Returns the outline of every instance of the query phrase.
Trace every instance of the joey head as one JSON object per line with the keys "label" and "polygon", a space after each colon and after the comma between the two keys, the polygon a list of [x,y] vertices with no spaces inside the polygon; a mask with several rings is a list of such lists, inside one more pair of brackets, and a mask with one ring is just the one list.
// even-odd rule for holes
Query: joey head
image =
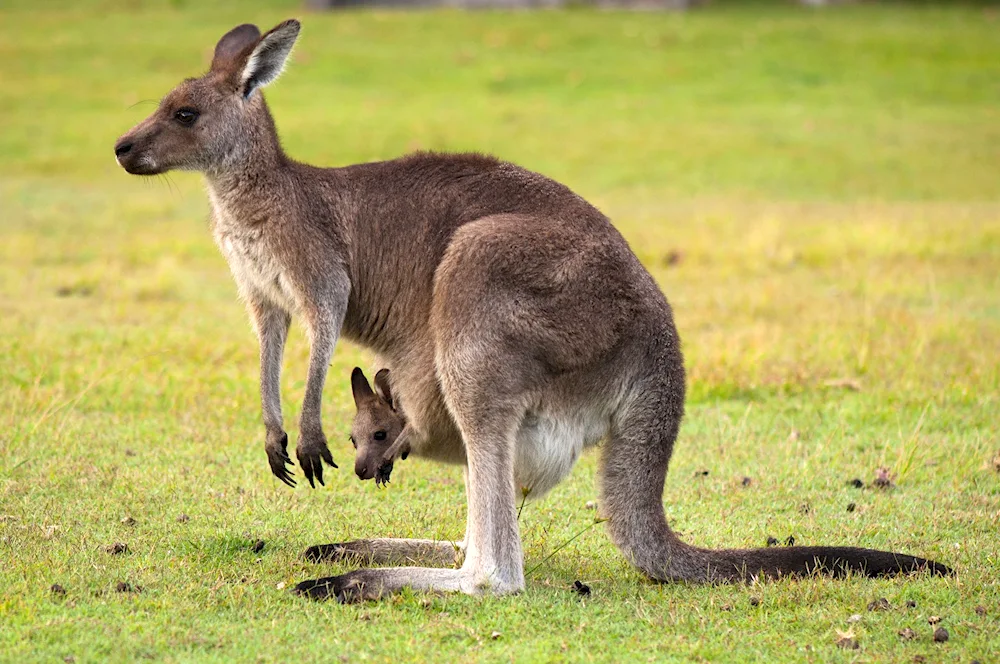
{"label": "joey head", "polygon": [[390,370],[382,369],[375,374],[375,391],[370,385],[362,370],[356,367],[352,373],[351,380],[353,397],[358,411],[352,424],[351,441],[356,450],[355,472],[361,480],[375,479],[377,485],[388,484],[394,462],[397,458],[406,459],[410,451],[409,434],[405,417],[394,402],[388,379]]}

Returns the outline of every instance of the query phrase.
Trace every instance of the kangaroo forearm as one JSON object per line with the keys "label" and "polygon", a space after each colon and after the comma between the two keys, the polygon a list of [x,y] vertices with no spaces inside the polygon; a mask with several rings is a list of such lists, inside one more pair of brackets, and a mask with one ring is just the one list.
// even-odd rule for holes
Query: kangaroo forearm
{"label": "kangaroo forearm", "polygon": [[306,388],[300,418],[300,426],[302,430],[317,431],[321,429],[321,414],[322,396],[329,365],[337,338],[331,336],[328,332],[323,332],[313,339],[310,355],[309,366]]}
{"label": "kangaroo forearm", "polygon": [[251,308],[260,343],[260,393],[264,423],[268,430],[283,430],[283,419],[280,392],[280,379],[284,347],[290,323],[290,317],[288,313],[276,308],[262,305],[252,305]]}
{"label": "kangaroo forearm", "polygon": [[401,456],[409,453],[410,449],[410,442],[413,432],[410,424],[408,422],[404,427],[400,434],[390,447],[384,453],[382,459],[383,463],[388,462],[393,462]]}
{"label": "kangaroo forearm", "polygon": [[351,285],[345,275],[335,273],[329,275],[322,288],[308,293],[305,299],[305,316],[311,343],[309,365],[306,387],[300,418],[300,428],[304,431],[317,432],[321,430],[321,411],[323,390],[330,362],[342,327]]}

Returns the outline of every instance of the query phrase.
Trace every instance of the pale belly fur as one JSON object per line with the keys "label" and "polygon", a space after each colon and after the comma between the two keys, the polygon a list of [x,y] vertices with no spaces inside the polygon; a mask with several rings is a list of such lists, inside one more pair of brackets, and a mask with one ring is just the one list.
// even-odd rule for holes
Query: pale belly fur
{"label": "pale belly fur", "polygon": [[[603,399],[586,399],[590,402],[572,404],[554,394],[537,402],[525,415],[516,433],[514,475],[516,495],[533,499],[542,497],[568,475],[584,449],[597,444],[606,437],[610,427],[611,404]],[[397,401],[414,430],[412,455],[442,462],[465,464],[465,444],[451,416],[434,379],[421,383],[418,378],[433,375],[433,369],[420,371],[384,356],[377,356],[375,366],[390,368]]]}
{"label": "pale belly fur", "polygon": [[584,449],[596,444],[604,438],[608,431],[608,419],[602,412],[580,409],[573,412],[552,413],[544,410],[528,413],[517,432],[514,475],[516,491],[530,499],[541,497],[559,483],[570,471]]}

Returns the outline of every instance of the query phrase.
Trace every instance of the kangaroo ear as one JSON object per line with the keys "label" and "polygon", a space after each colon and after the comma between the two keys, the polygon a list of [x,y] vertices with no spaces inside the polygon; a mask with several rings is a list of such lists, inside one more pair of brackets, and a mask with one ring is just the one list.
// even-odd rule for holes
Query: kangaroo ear
{"label": "kangaroo ear", "polygon": [[212,71],[234,70],[243,64],[251,51],[259,40],[261,34],[257,26],[250,24],[243,24],[232,29],[222,37],[216,46],[211,66]]}
{"label": "kangaroo ear", "polygon": [[389,369],[383,368],[377,372],[374,378],[375,388],[378,394],[390,407],[394,409],[393,397],[389,381]]}
{"label": "kangaroo ear", "polygon": [[352,372],[351,378],[352,392],[356,407],[360,410],[364,403],[376,396],[363,372],[359,367],[355,367]]}
{"label": "kangaroo ear", "polygon": [[298,36],[301,26],[298,20],[290,19],[280,24],[261,37],[247,59],[240,78],[240,89],[245,99],[256,89],[267,85],[279,76]]}

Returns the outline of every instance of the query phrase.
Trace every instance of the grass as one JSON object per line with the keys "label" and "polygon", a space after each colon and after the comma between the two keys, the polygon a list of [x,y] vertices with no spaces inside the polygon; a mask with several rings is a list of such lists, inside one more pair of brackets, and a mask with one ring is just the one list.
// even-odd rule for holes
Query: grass
{"label": "grass", "polygon": [[[347,567],[307,564],[298,556],[308,545],[371,535],[461,537],[464,515],[460,470],[411,459],[398,466],[388,491],[358,482],[351,474],[349,368],[372,358],[346,342],[338,348],[326,393],[325,422],[340,469],[322,490],[286,489],[267,472],[256,394],[256,346],[227,270],[206,229],[207,203],[198,178],[187,173],[150,181],[129,177],[113,165],[111,145],[179,79],[204,69],[217,36],[240,21],[270,25],[301,10],[294,1],[231,8],[222,3],[17,2],[0,13],[0,396],[0,661],[355,661],[618,661],[624,656],[647,661],[996,661],[1000,656],[1000,475],[991,464],[1000,447],[1000,180],[1000,15],[989,7],[852,6],[816,12],[785,5],[720,3],[685,15],[640,13],[360,13],[309,15],[291,68],[267,93],[288,150],[298,158],[326,165],[385,158],[416,148],[488,150],[564,181],[610,214],[673,302],[689,366],[690,401],[664,497],[670,520],[689,541],[708,546],[754,546],[773,536],[805,544],[850,543],[924,554],[958,568],[954,579],[834,580],[819,578],[715,587],[652,584],[630,569],[594,521],[595,454],[586,455],[567,482],[520,514],[529,588],[515,599],[401,595],[383,603],[348,607],[304,602],[281,588]],[[296,329],[288,351],[284,384],[287,423],[295,423],[304,385],[307,343]],[[851,477],[870,482],[883,464],[896,476],[893,491],[849,488]],[[941,616],[951,640],[932,644],[930,615]],[[838,649],[838,632],[853,632],[861,650]],[[594,589],[586,600],[569,591],[578,578]],[[865,610],[878,597],[889,598],[891,611]],[[104,547],[127,542],[130,553],[112,557]],[[139,593],[116,593],[119,581],[142,587]],[[896,636],[906,626],[918,634],[911,642]]]}

